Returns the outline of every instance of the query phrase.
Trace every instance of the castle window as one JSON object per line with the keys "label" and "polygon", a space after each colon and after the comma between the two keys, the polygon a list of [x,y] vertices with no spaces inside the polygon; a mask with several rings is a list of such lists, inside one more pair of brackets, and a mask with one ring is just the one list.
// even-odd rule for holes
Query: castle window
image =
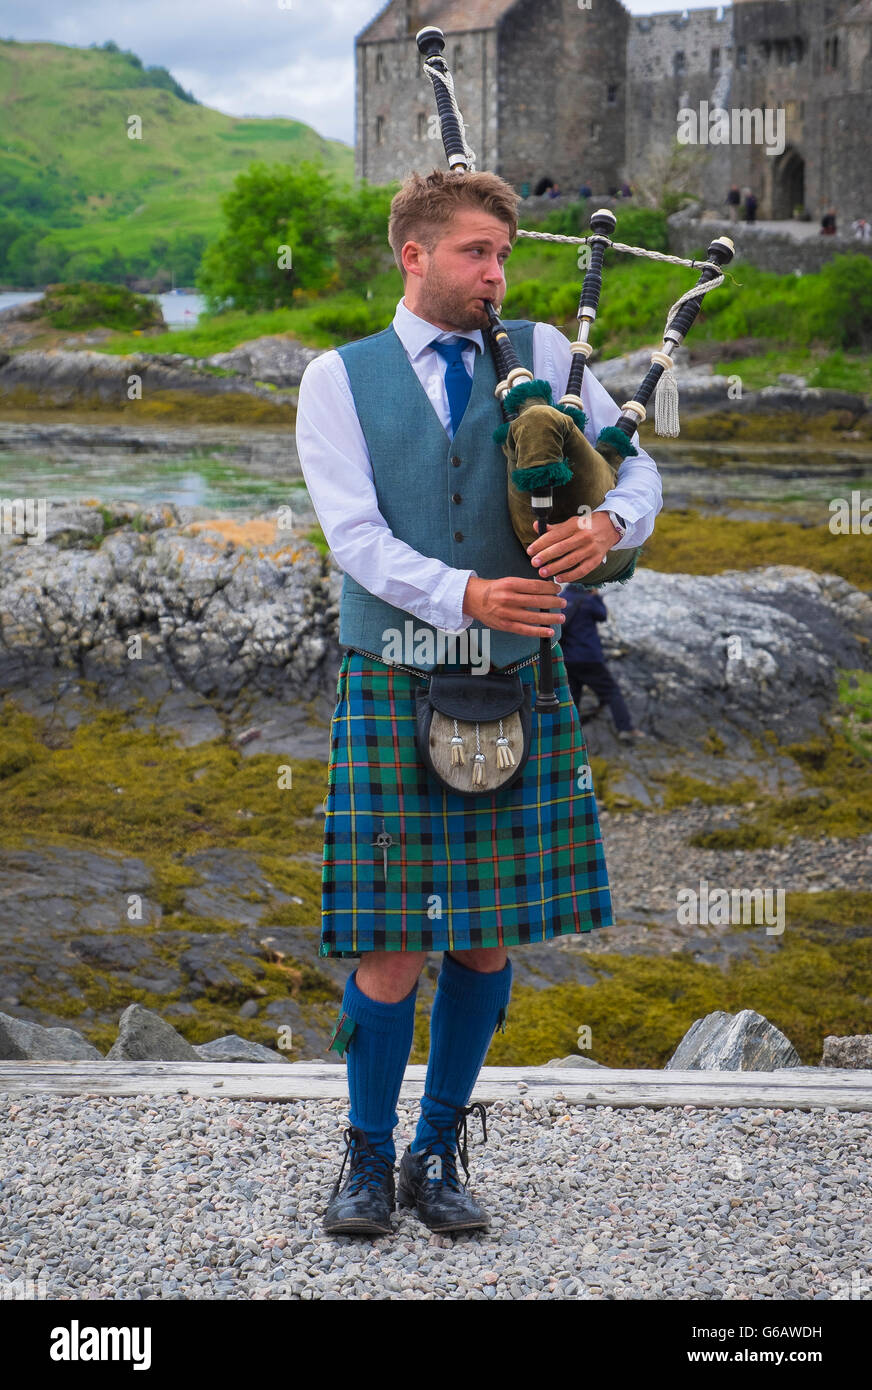
{"label": "castle window", "polygon": [[428,131],[428,119],[427,114],[420,111],[417,115],[417,139],[420,141],[426,140]]}
{"label": "castle window", "polygon": [[838,37],[835,36],[825,40],[824,47],[824,60],[826,68],[831,69],[838,67]]}
{"label": "castle window", "polygon": [[377,115],[375,121],[375,142],[380,145],[384,143],[384,128],[385,124],[384,117],[380,115]]}
{"label": "castle window", "polygon": [[618,92],[617,84],[612,83],[607,85],[607,104],[615,104],[617,101],[617,90]]}
{"label": "castle window", "polygon": [[719,72],[720,66],[720,56],[721,52],[719,47],[712,47],[710,57],[710,74],[714,76]]}
{"label": "castle window", "polygon": [[600,130],[600,124],[596,122],[590,122],[590,140],[595,141],[599,138]]}
{"label": "castle window", "polygon": [[456,73],[463,70],[462,53],[462,47],[459,43],[454,46],[453,67],[453,71]]}
{"label": "castle window", "polygon": [[375,74],[375,80],[382,83],[385,79],[385,63],[383,53],[376,53]]}
{"label": "castle window", "polygon": [[738,45],[736,53],[736,64],[738,68],[747,68],[747,50],[745,45]]}
{"label": "castle window", "polygon": [[684,51],[678,50],[673,56],[673,76],[683,76],[686,70],[686,57]]}

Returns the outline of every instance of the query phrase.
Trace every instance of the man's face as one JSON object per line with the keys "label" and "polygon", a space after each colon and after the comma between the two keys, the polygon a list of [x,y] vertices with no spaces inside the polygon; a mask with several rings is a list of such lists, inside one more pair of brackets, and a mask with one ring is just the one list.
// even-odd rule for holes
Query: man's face
{"label": "man's face", "polygon": [[407,271],[404,301],[411,311],[447,331],[486,329],[489,323],[481,301],[487,298],[499,306],[505,293],[506,283],[503,267],[512,249],[507,225],[484,211],[469,207],[459,209],[430,254],[420,243],[409,241],[403,247],[403,262]]}

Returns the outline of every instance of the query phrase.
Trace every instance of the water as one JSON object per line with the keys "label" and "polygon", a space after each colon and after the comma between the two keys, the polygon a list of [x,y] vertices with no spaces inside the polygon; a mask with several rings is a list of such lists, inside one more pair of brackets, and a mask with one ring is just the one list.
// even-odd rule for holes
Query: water
{"label": "water", "polygon": [[[258,513],[289,503],[296,514],[311,511],[291,430],[229,426],[153,427],[71,423],[54,424],[0,422],[0,496],[39,496],[52,500],[93,498],[136,501],[145,504],[166,501],[216,512]],[[672,440],[650,445],[663,477],[664,509],[693,508],[704,514],[741,519],[782,520],[817,526],[829,520],[829,501],[857,490],[872,496],[872,446],[861,444],[824,451],[819,443],[778,445],[680,443]]]}
{"label": "water", "polygon": [[[145,297],[157,299],[160,303],[164,319],[169,329],[174,330],[195,326],[205,306],[205,299],[199,294],[182,291],[171,291],[155,295],[150,294]],[[9,291],[0,293],[0,310],[18,304],[35,301],[43,297],[43,291]]]}
{"label": "water", "polygon": [[146,505],[163,502],[210,511],[254,514],[289,504],[296,516],[312,513],[290,431],[225,427],[165,427],[154,429],[72,424],[35,426],[0,421],[0,496],[34,496],[54,500],[127,500]]}

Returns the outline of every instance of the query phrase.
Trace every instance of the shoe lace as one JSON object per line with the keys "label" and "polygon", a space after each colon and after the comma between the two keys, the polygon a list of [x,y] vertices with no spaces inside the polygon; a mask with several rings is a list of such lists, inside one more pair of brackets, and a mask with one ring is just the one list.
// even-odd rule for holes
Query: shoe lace
{"label": "shoe lace", "polygon": [[[440,1157],[440,1170],[438,1176],[430,1176],[428,1163],[428,1181],[444,1183],[450,1190],[459,1191],[469,1182],[467,1117],[475,1113],[481,1119],[484,1143],[487,1139],[486,1124],[486,1112],[483,1103],[479,1102],[466,1107],[455,1107],[455,1118],[446,1125],[432,1124],[438,1136],[423,1151],[428,1157],[436,1156]],[[456,1160],[459,1156],[466,1176],[465,1182],[461,1182],[457,1173]]]}
{"label": "shoe lace", "polygon": [[392,1170],[393,1166],[389,1158],[373,1148],[365,1132],[353,1126],[349,1126],[344,1132],[346,1149],[334,1191],[339,1192],[347,1160],[351,1153],[351,1165],[349,1173],[348,1190],[349,1195],[354,1195],[367,1187],[380,1188],[387,1170]]}

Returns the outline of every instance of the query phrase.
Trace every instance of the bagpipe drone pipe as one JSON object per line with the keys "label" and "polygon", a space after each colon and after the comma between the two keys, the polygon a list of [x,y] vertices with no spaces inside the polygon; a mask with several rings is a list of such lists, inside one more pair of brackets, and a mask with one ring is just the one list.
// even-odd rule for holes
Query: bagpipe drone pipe
{"label": "bagpipe drone pipe", "polygon": [[[702,296],[724,282],[722,268],[734,257],[732,240],[719,236],[709,244],[706,262],[687,260],[612,241],[617,219],[609,209],[601,209],[592,214],[590,237],[574,237],[520,230],[517,235],[574,244],[589,244],[589,258],[579,299],[577,341],[571,344],[572,360],[566,391],[558,402],[553,402],[551,386],[522,365],[494,305],[485,300],[490,347],[499,379],[495,393],[501,404],[504,422],[495,433],[507,458],[508,505],[513,529],[525,549],[551,525],[577,517],[582,527],[615,485],[622,460],[638,453],[632,437],[646,416],[648,402],[655,392],[655,431],[663,436],[678,434],[677,395],[671,353],[682,342],[698,313]],[[599,308],[605,252],[608,248],[702,269],[697,283],[670,308],[660,350],[654,351],[644,379],[614,425],[601,429],[595,448],[585,436],[586,419],[582,401],[583,375],[592,347],[588,339]],[[449,169],[460,176],[474,169],[474,154],[468,147],[450,73],[442,55],[445,44],[443,31],[430,25],[416,34],[417,47],[424,58],[423,69],[432,82]],[[608,582],[626,582],[634,572],[640,549],[611,549],[601,564],[571,585],[576,588],[597,588]],[[540,677],[535,710],[556,709],[550,638],[541,638]]]}

